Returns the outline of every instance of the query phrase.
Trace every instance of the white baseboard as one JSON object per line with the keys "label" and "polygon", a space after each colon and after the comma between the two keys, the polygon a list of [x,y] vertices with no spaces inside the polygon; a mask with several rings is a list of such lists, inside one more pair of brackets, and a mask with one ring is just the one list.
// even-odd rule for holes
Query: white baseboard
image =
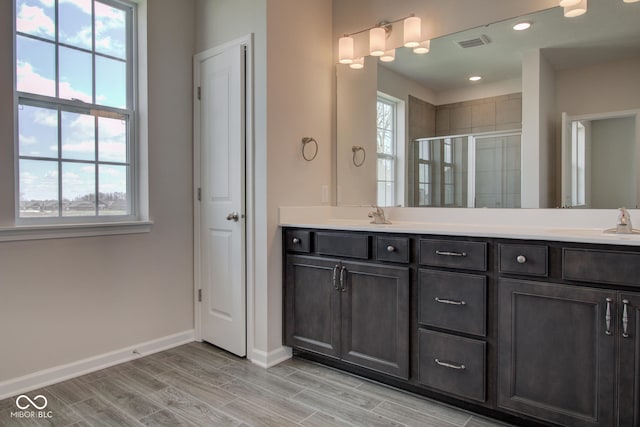
{"label": "white baseboard", "polygon": [[278,364],[292,357],[292,348],[283,346],[279,348],[270,352],[265,352],[260,350],[254,349],[252,351],[249,358],[252,363],[263,368],[269,368]]}
{"label": "white baseboard", "polygon": [[67,364],[47,369],[6,381],[0,382],[0,400],[79,376],[148,355],[194,341],[194,329],[182,332],[142,343],[118,350],[84,359]]}

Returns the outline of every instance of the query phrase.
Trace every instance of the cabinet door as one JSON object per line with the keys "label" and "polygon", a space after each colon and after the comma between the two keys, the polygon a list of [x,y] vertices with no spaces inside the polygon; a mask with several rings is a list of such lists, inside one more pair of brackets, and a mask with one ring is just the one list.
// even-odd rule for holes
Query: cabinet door
{"label": "cabinet door", "polygon": [[405,267],[382,266],[360,263],[344,262],[342,294],[342,360],[404,379],[408,378],[409,368],[409,269]]}
{"label": "cabinet door", "polygon": [[614,413],[615,349],[615,292],[572,286],[513,280],[499,279],[499,358],[498,369],[499,379],[498,402],[500,407],[562,425],[581,426],[612,426],[615,420]]}
{"label": "cabinet door", "polygon": [[639,335],[640,329],[640,294],[622,294],[618,301],[619,312],[618,319],[620,319],[618,332],[619,340],[619,405],[619,426],[640,426],[640,339]]}
{"label": "cabinet door", "polygon": [[340,293],[336,288],[338,282],[334,283],[334,275],[339,271],[339,261],[330,259],[307,256],[291,256],[287,256],[285,278],[285,343],[290,346],[338,358],[340,353]]}

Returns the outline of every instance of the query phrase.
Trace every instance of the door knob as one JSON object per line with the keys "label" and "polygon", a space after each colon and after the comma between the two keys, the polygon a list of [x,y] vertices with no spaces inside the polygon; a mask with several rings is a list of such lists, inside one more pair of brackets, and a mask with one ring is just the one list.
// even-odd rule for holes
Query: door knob
{"label": "door knob", "polygon": [[238,212],[234,212],[230,213],[226,216],[226,220],[231,221],[238,222],[240,216]]}

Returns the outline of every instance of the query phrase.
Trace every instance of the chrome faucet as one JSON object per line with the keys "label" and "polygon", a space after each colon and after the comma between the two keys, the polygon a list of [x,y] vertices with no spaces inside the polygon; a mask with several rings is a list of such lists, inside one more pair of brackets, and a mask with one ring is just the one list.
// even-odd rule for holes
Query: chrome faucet
{"label": "chrome faucet", "polygon": [[622,207],[623,208],[619,208],[617,219],[616,230],[615,228],[617,234],[632,234],[633,231],[630,214],[626,208]]}
{"label": "chrome faucet", "polygon": [[382,208],[376,205],[371,206],[376,209],[376,211],[372,211],[368,213],[368,217],[373,219],[370,224],[391,224],[391,222],[390,221],[386,219],[384,211]]}

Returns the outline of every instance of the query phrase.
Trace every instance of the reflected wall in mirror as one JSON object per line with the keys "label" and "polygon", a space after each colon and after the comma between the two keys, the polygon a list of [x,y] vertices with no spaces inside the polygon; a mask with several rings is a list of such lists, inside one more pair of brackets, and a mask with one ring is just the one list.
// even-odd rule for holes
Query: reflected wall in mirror
{"label": "reflected wall in mirror", "polygon": [[640,197],[637,173],[640,162],[640,133],[636,132],[640,119],[640,112],[631,111],[578,117],[562,114],[562,198],[564,207],[577,208],[608,208],[613,206],[637,208]]}
{"label": "reflected wall in mirror", "polygon": [[[566,18],[558,7],[472,29],[432,40],[430,53],[417,56],[406,48],[397,49],[395,62],[383,63],[367,56],[363,70],[352,70],[342,65],[337,65],[337,189],[338,205],[377,204],[384,206],[510,207],[540,208],[577,206],[569,202],[567,152],[562,147],[562,111],[574,117],[611,114],[618,111],[640,111],[640,3],[608,2],[591,2],[587,14],[573,19]],[[609,194],[611,182],[601,176],[616,176],[616,162],[603,156],[603,152],[622,154],[609,137],[604,144],[592,146],[590,161],[589,202],[578,206],[594,208],[617,208],[624,199],[628,207],[635,207],[638,198],[599,198],[596,193]],[[367,152],[367,161],[357,169],[351,161],[353,145],[363,146]],[[634,168],[624,171],[628,182],[637,183],[640,161],[635,161]],[[516,33],[511,27],[521,21],[532,22],[532,28]],[[622,147],[635,146],[640,131],[635,124],[630,132],[635,138]],[[469,82],[468,77],[476,74],[484,77],[478,82]],[[640,150],[635,150],[632,159],[638,159]]]}

